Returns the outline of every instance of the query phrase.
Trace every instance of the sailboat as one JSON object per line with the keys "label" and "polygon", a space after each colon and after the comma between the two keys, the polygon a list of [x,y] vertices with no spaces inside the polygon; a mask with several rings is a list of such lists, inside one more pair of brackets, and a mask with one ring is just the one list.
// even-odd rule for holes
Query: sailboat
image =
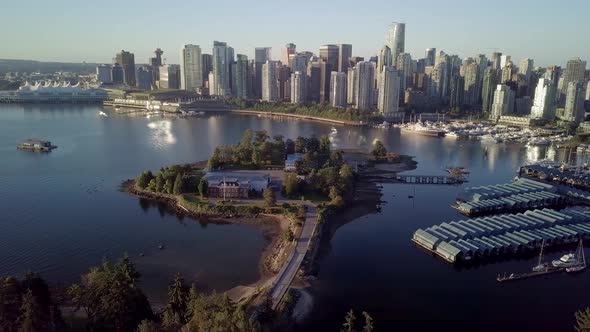
{"label": "sailboat", "polygon": [[542,272],[547,271],[548,267],[548,264],[542,261],[543,259],[544,240],[543,239],[542,243],[538,261],[538,264],[532,268],[532,271],[535,272]]}
{"label": "sailboat", "polygon": [[577,265],[570,267],[566,267],[566,272],[570,273],[583,271],[586,267],[584,249],[583,244],[581,239],[580,241],[576,255],[578,258],[581,257],[581,262]]}

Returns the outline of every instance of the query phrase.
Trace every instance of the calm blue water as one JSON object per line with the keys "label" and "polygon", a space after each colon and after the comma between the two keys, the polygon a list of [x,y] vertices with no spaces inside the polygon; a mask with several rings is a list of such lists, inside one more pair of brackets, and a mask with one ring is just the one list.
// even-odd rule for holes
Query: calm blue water
{"label": "calm blue water", "polygon": [[[142,116],[98,116],[99,106],[29,106],[1,105],[0,113],[0,275],[37,271],[52,282],[68,283],[78,280],[80,274],[106,257],[117,258],[126,251],[137,264],[144,277],[144,287],[153,298],[162,300],[169,279],[178,271],[207,289],[223,290],[258,279],[257,264],[266,241],[258,229],[244,225],[222,225],[204,224],[171,214],[166,209],[118,192],[120,182],[148,169],[157,170],[163,165],[206,159],[217,145],[235,143],[246,129],[266,129],[271,133],[293,138],[299,135],[329,135],[336,147],[369,147],[375,138],[383,141],[390,150],[415,156],[419,164],[415,173],[429,174],[440,173],[449,165],[463,165],[472,171],[469,186],[506,182],[513,178],[518,167],[525,159],[546,158],[545,149],[528,149],[519,145],[489,145],[486,157],[481,143],[434,138],[368,128],[338,128],[335,133],[330,125],[297,121],[279,121],[243,115],[211,115],[186,119],[146,118]],[[346,311],[351,308],[372,313],[379,331],[399,330],[405,331],[437,329],[562,331],[571,329],[574,311],[589,304],[587,274],[555,276],[499,285],[495,281],[496,273],[526,271],[533,263],[534,257],[509,260],[463,270],[457,270],[412,245],[410,239],[414,229],[461,218],[449,207],[463,187],[390,185],[384,186],[382,212],[360,218],[341,227],[327,245],[328,250],[321,259],[318,279],[313,286],[315,309],[307,329],[338,330]],[[52,140],[59,148],[48,155],[16,150],[15,146],[29,136]],[[162,252],[156,248],[160,242],[167,247]],[[415,191],[416,199],[406,198]]]}

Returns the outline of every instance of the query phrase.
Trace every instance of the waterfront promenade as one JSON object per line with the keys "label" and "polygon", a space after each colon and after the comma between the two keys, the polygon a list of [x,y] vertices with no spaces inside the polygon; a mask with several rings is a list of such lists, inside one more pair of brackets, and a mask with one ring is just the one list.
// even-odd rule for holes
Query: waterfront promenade
{"label": "waterfront promenade", "polygon": [[312,205],[307,205],[307,209],[305,221],[300,236],[296,240],[296,245],[283,266],[275,278],[272,284],[271,291],[272,304],[273,310],[277,308],[282,298],[290,286],[297,273],[310,246],[312,237],[316,228],[318,221],[317,208]]}
{"label": "waterfront promenade", "polygon": [[271,116],[284,117],[305,120],[316,121],[335,124],[341,125],[356,126],[364,126],[368,124],[359,121],[352,121],[338,120],[326,118],[310,116],[297,114],[276,112],[270,112],[250,110],[229,110],[229,112],[241,114],[245,114],[265,116]]}

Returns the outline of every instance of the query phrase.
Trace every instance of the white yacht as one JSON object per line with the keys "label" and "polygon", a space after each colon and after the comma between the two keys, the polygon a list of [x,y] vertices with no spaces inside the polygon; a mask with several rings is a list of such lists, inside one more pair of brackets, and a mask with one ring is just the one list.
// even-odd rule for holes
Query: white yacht
{"label": "white yacht", "polygon": [[566,268],[576,266],[580,264],[580,262],[576,256],[575,254],[571,253],[564,255],[558,260],[553,260],[552,263],[553,266],[559,268]]}

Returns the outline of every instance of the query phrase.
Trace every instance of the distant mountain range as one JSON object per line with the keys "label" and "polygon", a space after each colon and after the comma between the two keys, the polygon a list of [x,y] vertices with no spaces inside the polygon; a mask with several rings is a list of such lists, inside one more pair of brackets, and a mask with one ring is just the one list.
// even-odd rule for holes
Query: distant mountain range
{"label": "distant mountain range", "polygon": [[48,62],[29,60],[0,59],[0,73],[13,72],[29,72],[52,73],[58,71],[64,71],[80,73],[82,74],[95,72],[97,64],[95,63],[76,63],[54,62]]}

